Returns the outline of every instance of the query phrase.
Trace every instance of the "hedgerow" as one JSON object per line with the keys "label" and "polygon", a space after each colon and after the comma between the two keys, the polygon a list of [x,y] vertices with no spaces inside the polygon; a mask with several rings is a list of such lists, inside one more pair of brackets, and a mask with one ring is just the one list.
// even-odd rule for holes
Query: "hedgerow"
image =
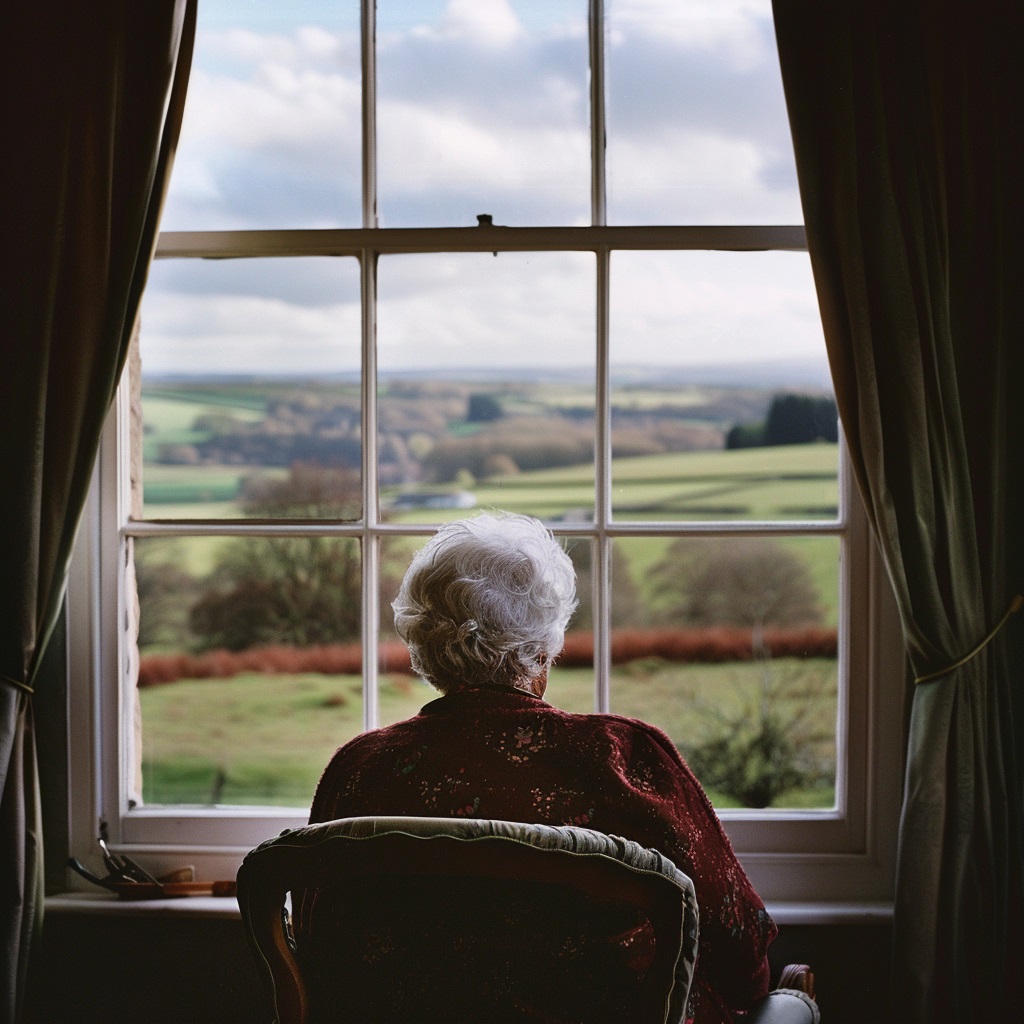
{"label": "hedgerow", "polygon": [[[828,658],[836,656],[837,636],[835,628],[819,627],[766,628],[759,630],[740,627],[705,627],[681,629],[657,628],[622,628],[612,631],[611,662],[620,665],[648,657],[676,663],[710,663],[748,660],[767,657]],[[289,674],[312,673],[331,675],[359,674],[362,670],[362,646],[356,643],[301,647],[278,645],[256,647],[243,651],[212,650],[200,654],[172,653],[143,655],[140,660],[138,686],[142,688],[188,679],[226,678],[242,673]],[[590,632],[569,633],[558,663],[567,667],[592,667],[594,640]],[[381,671],[398,674],[412,673],[408,651],[400,641],[383,642],[379,647]]]}

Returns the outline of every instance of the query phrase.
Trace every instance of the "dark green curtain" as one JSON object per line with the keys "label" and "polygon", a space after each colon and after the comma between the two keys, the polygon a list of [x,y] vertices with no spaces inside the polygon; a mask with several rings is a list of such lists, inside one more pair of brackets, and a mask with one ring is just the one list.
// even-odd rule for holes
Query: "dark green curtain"
{"label": "dark green curtain", "polygon": [[900,1021],[1000,1021],[1020,1018],[1022,1001],[1022,847],[1021,707],[1023,658],[1020,615],[1006,614],[1024,585],[1024,397],[1024,286],[1024,165],[1022,141],[1024,63],[1019,54],[1024,5],[982,0],[970,4],[941,0],[774,0],[776,28],[811,255],[837,398],[857,479],[893,581],[914,677],[896,883],[893,974],[894,1018]]}
{"label": "dark green curtain", "polygon": [[41,915],[41,839],[31,700],[35,675],[62,602],[69,557],[105,418],[121,371],[155,243],[158,216],[180,123],[194,32],[195,0],[93,0],[89,3],[23,2],[6,6],[0,24],[0,105],[5,145],[0,221],[0,323],[4,356],[0,369],[0,707],[0,1020],[17,1020],[21,1013],[30,941]]}

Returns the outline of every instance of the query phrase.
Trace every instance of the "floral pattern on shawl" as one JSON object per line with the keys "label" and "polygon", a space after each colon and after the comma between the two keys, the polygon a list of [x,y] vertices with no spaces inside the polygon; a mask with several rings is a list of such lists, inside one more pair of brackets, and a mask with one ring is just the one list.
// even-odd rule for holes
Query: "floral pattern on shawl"
{"label": "floral pattern on shawl", "polygon": [[[704,791],[669,738],[661,730],[640,721],[613,715],[582,715],[565,712],[527,693],[491,687],[453,692],[431,702],[411,719],[360,735],[338,750],[322,774],[311,809],[310,823],[357,815],[465,816],[556,824],[575,824],[618,835],[659,850],[694,880],[700,914],[699,954],[688,1014],[699,1024],[733,1020],[733,1012],[746,1009],[768,989],[767,947],[778,931],[742,869]],[[304,926],[305,903],[296,923],[300,935]]]}

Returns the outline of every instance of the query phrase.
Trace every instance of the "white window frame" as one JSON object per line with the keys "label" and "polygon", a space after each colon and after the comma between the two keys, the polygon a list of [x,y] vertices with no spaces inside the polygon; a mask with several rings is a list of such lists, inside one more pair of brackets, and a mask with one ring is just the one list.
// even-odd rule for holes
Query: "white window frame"
{"label": "white window frame", "polygon": [[[96,472],[72,564],[68,593],[70,718],[69,814],[72,854],[92,860],[100,821],[105,823],[111,846],[144,860],[155,872],[193,864],[201,878],[231,878],[243,854],[263,839],[305,822],[305,813],[267,808],[188,809],[132,806],[129,796],[136,763],[132,749],[135,651],[124,589],[128,538],[163,535],[296,535],[310,532],[358,538],[363,549],[363,648],[374,650],[378,635],[376,575],[379,542],[392,534],[424,534],[424,528],[389,524],[380,521],[376,471],[376,270],[378,257],[398,253],[590,250],[596,256],[597,391],[595,513],[593,523],[575,528],[556,525],[560,535],[594,537],[601,546],[618,537],[658,535],[837,535],[842,543],[836,802],[835,810],[723,811],[720,815],[752,880],[766,900],[829,903],[891,899],[901,775],[903,666],[898,624],[887,580],[869,531],[844,452],[840,452],[840,513],[837,521],[752,523],[621,523],[611,518],[608,335],[611,261],[616,250],[807,250],[800,226],[695,227],[681,226],[619,227],[605,224],[603,56],[599,32],[591,32],[592,106],[592,227],[378,228],[376,218],[373,52],[373,4],[363,13],[364,119],[363,144],[363,227],[354,229],[163,233],[157,258],[251,258],[293,256],[352,256],[361,264],[363,392],[362,453],[363,518],[359,522],[322,525],[227,523],[166,524],[131,521],[127,515],[128,389],[123,387],[104,434]],[[604,557],[594,575],[596,711],[608,710],[610,668],[607,593],[609,558]],[[377,659],[364,658],[364,726],[376,725]],[[603,25],[603,3],[591,0],[592,25]]]}
{"label": "white window frame", "polygon": [[[291,535],[309,532],[359,538],[364,550],[364,649],[373,650],[378,633],[375,568],[378,541],[394,534],[424,534],[425,528],[380,522],[376,492],[373,365],[376,347],[371,316],[366,316],[364,326],[363,520],[340,524],[160,523],[129,520],[128,389],[123,388],[104,434],[97,470],[75,553],[69,585],[69,663],[72,700],[72,830],[74,850],[88,857],[101,820],[106,823],[112,845],[165,870],[193,862],[208,877],[232,877],[242,855],[262,839],[304,822],[304,816],[288,810],[234,808],[199,809],[130,806],[135,766],[131,720],[136,652],[130,630],[124,569],[130,537],[164,535]],[[600,544],[620,537],[648,535],[833,535],[842,541],[836,807],[832,810],[721,811],[722,819],[754,883],[770,899],[787,901],[884,900],[890,897],[900,774],[903,667],[898,627],[887,582],[841,447],[840,454],[840,515],[835,522],[623,523],[612,520],[610,498],[610,432],[606,416],[598,417],[597,504],[593,525],[555,526],[561,535],[595,537]],[[217,240],[216,255],[238,254],[240,240],[253,256],[298,251],[357,255],[364,266],[364,295],[372,297],[377,254],[383,251],[492,251],[494,239],[481,239],[475,228],[428,231],[374,232],[376,247],[352,248],[352,235],[366,232],[255,233]],[[595,587],[595,711],[608,711],[610,663],[606,600],[608,560],[603,558]],[[569,229],[503,229],[501,249],[568,248]],[[656,229],[666,248],[724,248],[721,230],[733,237],[737,229]],[[651,248],[648,230],[608,228],[601,233],[609,247],[598,252],[599,267],[613,248]],[[160,256],[184,258],[211,253],[209,237],[164,236]],[[743,248],[798,247],[794,229],[762,228],[745,238]],[[376,725],[376,659],[368,657],[364,669],[364,726]],[[599,356],[599,399],[607,390],[607,357]],[[608,274],[598,274],[598,303],[606,309]],[[522,236],[517,247],[505,232]]]}

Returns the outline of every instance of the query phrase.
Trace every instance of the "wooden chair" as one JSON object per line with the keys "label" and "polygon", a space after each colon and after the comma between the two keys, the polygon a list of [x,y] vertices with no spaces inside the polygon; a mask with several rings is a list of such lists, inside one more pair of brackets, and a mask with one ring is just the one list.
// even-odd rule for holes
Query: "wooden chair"
{"label": "wooden chair", "polygon": [[[249,852],[238,873],[238,899],[252,950],[279,1024],[331,1021],[471,1024],[475,1021],[581,1020],[589,1024],[676,1024],[684,1019],[698,943],[697,907],[692,882],[664,856],[630,841],[583,828],[472,819],[363,817],[344,819],[286,832]],[[750,1024],[817,1024],[818,1012],[812,996],[795,989],[810,986],[808,969],[800,965],[786,968],[782,982],[793,987],[771,993],[750,1012]],[[286,902],[290,893],[298,926],[298,948],[290,933]]]}
{"label": "wooden chair", "polygon": [[[238,873],[238,898],[249,940],[280,1024],[314,1021],[472,1021],[529,1020],[531,1012],[558,1013],[547,1001],[573,999],[575,1019],[673,1023],[683,1020],[696,952],[698,911],[691,881],[657,852],[587,829],[467,819],[399,818],[350,818],[291,831],[260,845],[246,857]],[[289,937],[282,912],[288,892],[297,910],[302,897],[309,936],[299,935],[300,953]],[[641,972],[625,960],[640,959]]]}

